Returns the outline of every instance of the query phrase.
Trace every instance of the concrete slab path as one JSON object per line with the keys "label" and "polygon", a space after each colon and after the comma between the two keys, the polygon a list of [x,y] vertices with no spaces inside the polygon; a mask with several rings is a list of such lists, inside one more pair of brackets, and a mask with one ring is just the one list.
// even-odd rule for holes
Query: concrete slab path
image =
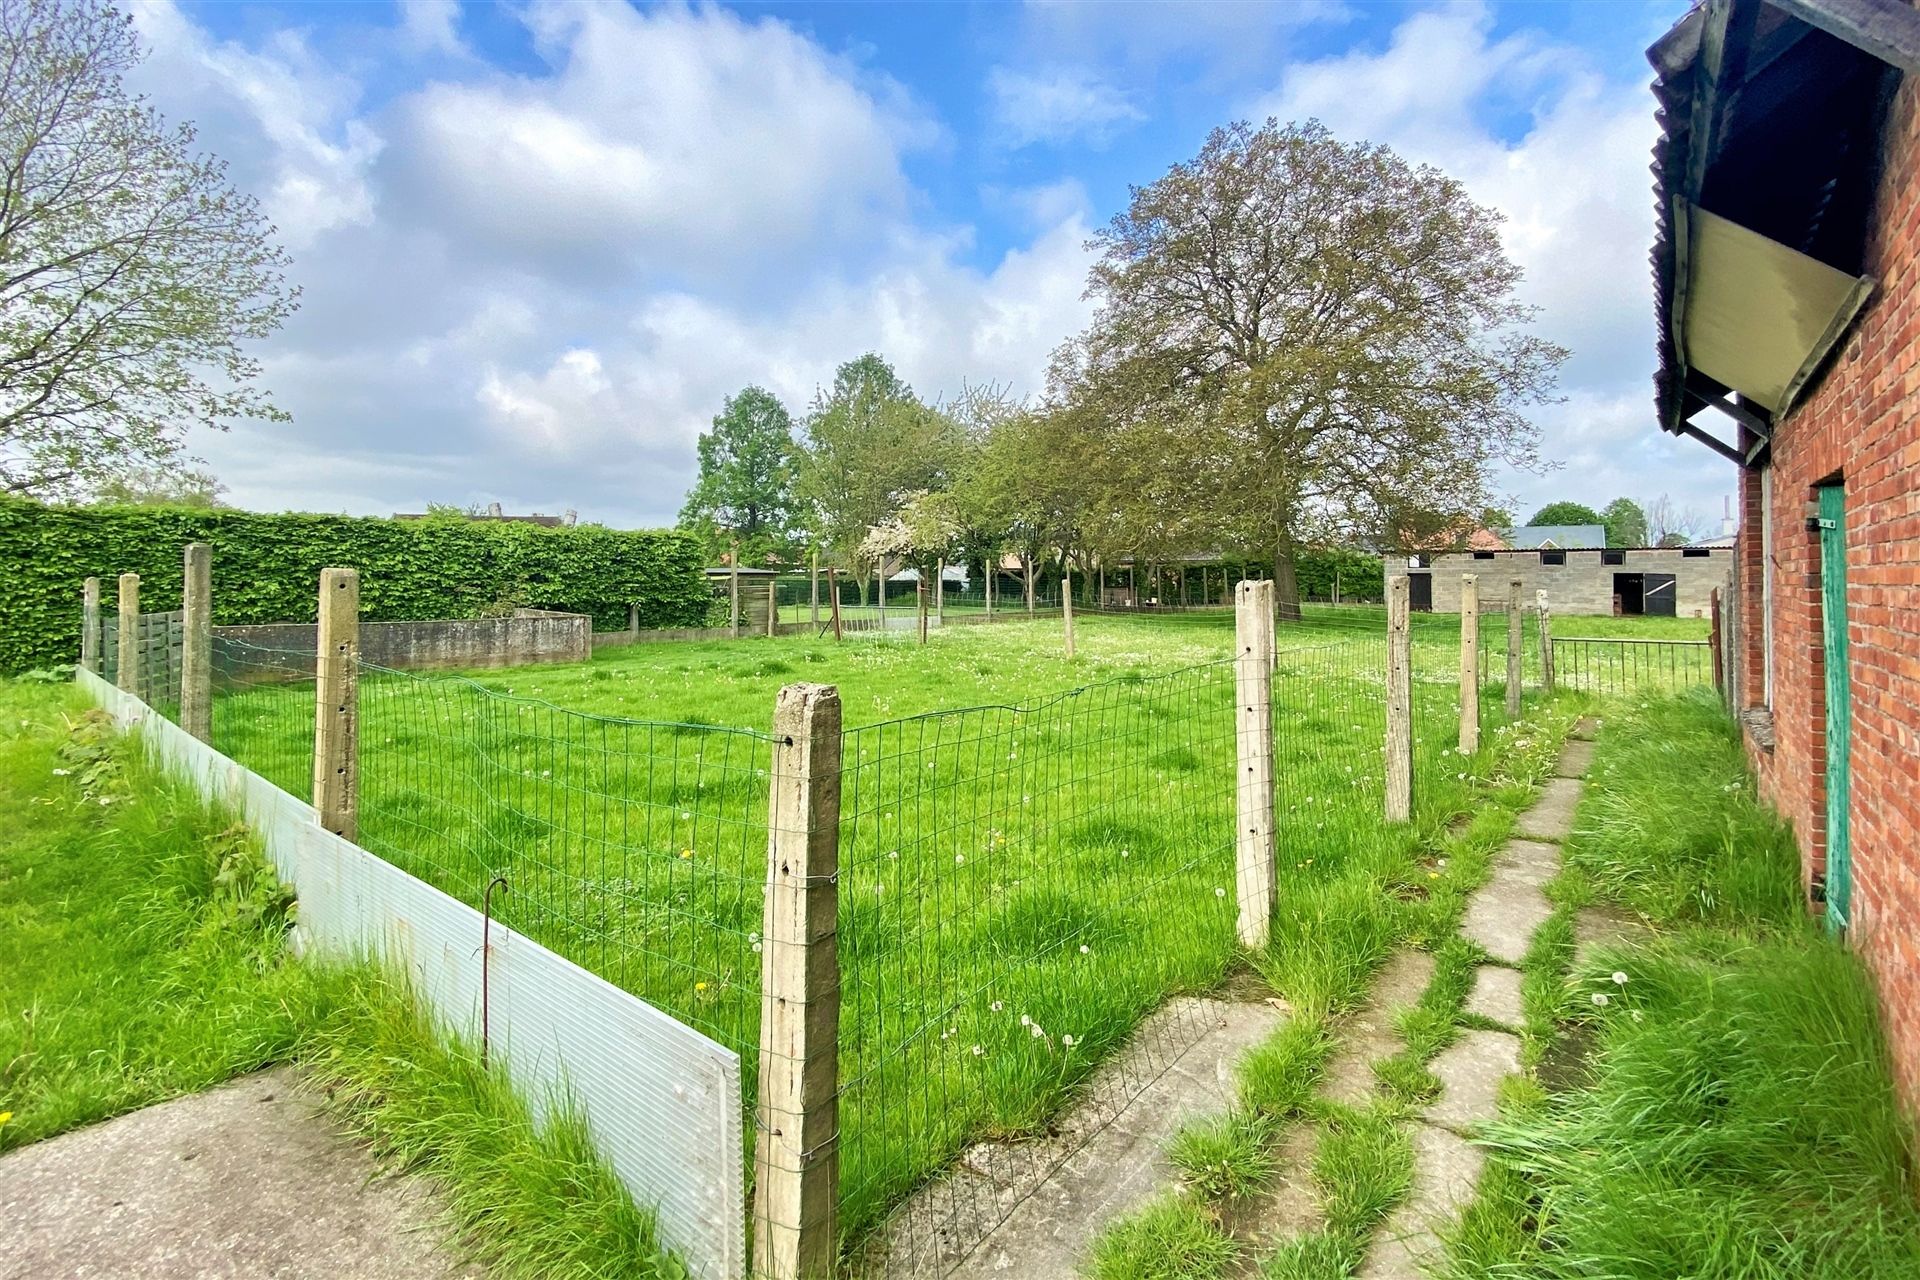
{"label": "concrete slab path", "polygon": [[380,1176],[370,1153],[318,1111],[291,1070],[281,1067],[36,1143],[0,1157],[0,1280],[84,1280],[139,1276],[146,1280],[272,1277],[276,1280],[446,1280],[483,1275],[479,1269],[461,1265],[445,1246],[438,1201],[430,1185],[419,1178]]}

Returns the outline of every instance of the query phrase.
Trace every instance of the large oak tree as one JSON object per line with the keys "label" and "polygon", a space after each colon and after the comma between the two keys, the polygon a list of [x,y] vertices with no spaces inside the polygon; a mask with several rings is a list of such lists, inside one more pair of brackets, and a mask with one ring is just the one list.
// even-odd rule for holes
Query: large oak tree
{"label": "large oak tree", "polygon": [[1318,123],[1215,129],[1196,157],[1132,193],[1129,207],[1096,236],[1088,293],[1100,306],[1092,326],[1055,358],[1053,398],[1065,410],[1098,418],[1129,468],[1135,527],[1114,511],[1115,537],[1272,549],[1281,611],[1297,615],[1296,547],[1358,539],[1389,546],[1409,527],[1476,515],[1490,503],[1490,464],[1537,467],[1535,436],[1523,410],[1550,397],[1563,350],[1528,332],[1534,312],[1515,297],[1521,274],[1500,245],[1497,213],[1474,202],[1457,181],[1381,147],[1340,142]]}

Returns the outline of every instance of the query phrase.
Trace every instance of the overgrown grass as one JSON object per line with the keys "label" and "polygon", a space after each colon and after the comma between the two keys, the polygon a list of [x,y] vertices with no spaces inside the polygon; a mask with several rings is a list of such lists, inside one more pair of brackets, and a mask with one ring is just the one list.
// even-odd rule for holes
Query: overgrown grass
{"label": "overgrown grass", "polygon": [[1098,1240],[1087,1267],[1091,1280],[1214,1280],[1235,1257],[1235,1246],[1218,1229],[1207,1208],[1184,1193],[1176,1192],[1164,1196]]}
{"label": "overgrown grass", "polygon": [[[1568,853],[1575,868],[1565,907],[1596,889],[1632,906],[1667,931],[1643,943],[1602,947],[1556,991],[1562,1034],[1592,1041],[1585,1085],[1562,1095],[1517,1090],[1485,1137],[1493,1157],[1480,1194],[1451,1236],[1448,1274],[1457,1277],[1691,1277],[1760,1280],[1920,1275],[1920,1213],[1915,1207],[1913,1136],[1895,1101],[1869,981],[1857,959],[1810,921],[1800,903],[1790,836],[1756,801],[1723,712],[1706,698],[1680,698],[1612,710]],[[1570,938],[1556,937],[1530,958],[1529,997],[1546,999],[1550,969],[1570,952]]]}
{"label": "overgrown grass", "polygon": [[445,1193],[453,1242],[497,1277],[569,1275],[669,1280],[685,1271],[658,1243],[650,1213],[636,1206],[593,1151],[580,1120],[558,1099],[541,1127],[502,1073],[483,1070],[469,1047],[443,1040],[419,1018],[413,1000],[372,965],[309,965],[293,960],[284,943],[288,901],[247,831],[145,762],[135,747],[85,711],[71,689],[0,681],[0,1116],[0,1151],[204,1087],[276,1062],[294,1061],[339,1114],[393,1164],[429,1173]]}

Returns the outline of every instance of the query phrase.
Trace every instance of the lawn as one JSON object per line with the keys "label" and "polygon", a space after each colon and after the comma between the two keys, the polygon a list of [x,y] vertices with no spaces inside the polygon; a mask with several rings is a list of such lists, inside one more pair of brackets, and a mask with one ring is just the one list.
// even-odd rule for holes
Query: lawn
{"label": "lawn", "polygon": [[[508,879],[501,917],[740,1052],[750,1077],[757,1049],[769,720],[776,690],[797,679],[837,683],[845,709],[841,835],[843,1221],[856,1235],[970,1141],[1040,1126],[1095,1063],[1170,993],[1215,988],[1234,965],[1232,628],[1222,618],[1082,619],[1075,660],[1063,657],[1058,620],[949,629],[923,647],[907,634],[639,645],[601,651],[591,663],[475,673],[470,680],[369,673],[361,686],[362,843],[472,903],[495,875]],[[1415,834],[1381,824],[1384,641],[1377,617],[1341,609],[1281,628],[1274,703],[1284,929],[1314,928],[1335,906],[1414,875]],[[1428,826],[1465,808],[1477,763],[1456,758],[1457,620],[1425,617],[1416,624],[1419,815]],[[218,699],[215,744],[304,794],[311,684],[253,686]],[[1500,720],[1498,687],[1485,700],[1488,725]]]}

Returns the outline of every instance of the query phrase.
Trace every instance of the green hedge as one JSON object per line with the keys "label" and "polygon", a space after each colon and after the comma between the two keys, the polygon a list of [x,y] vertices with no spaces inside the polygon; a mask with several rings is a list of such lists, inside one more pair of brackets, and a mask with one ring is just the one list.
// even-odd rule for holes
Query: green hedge
{"label": "green hedge", "polygon": [[0,674],[73,660],[79,649],[81,588],[87,575],[102,578],[103,610],[112,612],[117,574],[140,574],[143,611],[179,608],[184,544],[202,540],[213,547],[213,614],[216,625],[314,620],[319,569],[332,565],[361,570],[362,615],[369,620],[415,620],[480,616],[520,606],[590,613],[599,630],[625,627],[629,603],[637,603],[644,627],[690,627],[704,623],[712,594],[702,576],[704,550],[691,536],[671,531],[620,531],[595,527],[551,529],[519,523],[367,518],[156,507],[51,507],[0,498]]}

